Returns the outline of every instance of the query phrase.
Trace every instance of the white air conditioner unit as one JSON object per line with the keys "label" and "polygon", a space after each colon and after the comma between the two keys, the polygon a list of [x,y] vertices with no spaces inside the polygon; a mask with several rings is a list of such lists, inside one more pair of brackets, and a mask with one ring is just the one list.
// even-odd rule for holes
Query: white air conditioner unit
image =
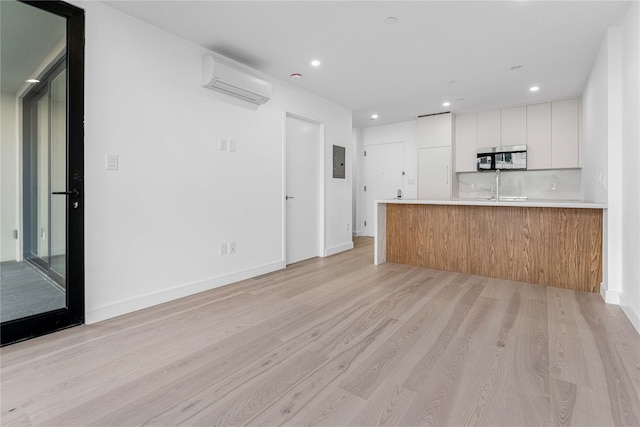
{"label": "white air conditioner unit", "polygon": [[265,103],[270,99],[272,91],[272,84],[264,80],[250,72],[211,56],[205,56],[203,59],[203,67],[202,86],[211,89],[215,90],[258,105]]}

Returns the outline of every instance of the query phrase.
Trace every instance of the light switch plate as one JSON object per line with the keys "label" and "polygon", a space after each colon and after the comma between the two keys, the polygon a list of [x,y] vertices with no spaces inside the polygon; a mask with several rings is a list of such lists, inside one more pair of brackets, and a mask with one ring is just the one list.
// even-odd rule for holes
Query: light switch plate
{"label": "light switch plate", "polygon": [[222,138],[220,139],[219,140],[219,150],[222,151],[227,151],[228,141],[227,139]]}
{"label": "light switch plate", "polygon": [[229,140],[229,151],[231,152],[235,152],[236,150],[236,141],[234,140]]}
{"label": "light switch plate", "polygon": [[106,170],[118,170],[118,155],[108,154],[106,156]]}

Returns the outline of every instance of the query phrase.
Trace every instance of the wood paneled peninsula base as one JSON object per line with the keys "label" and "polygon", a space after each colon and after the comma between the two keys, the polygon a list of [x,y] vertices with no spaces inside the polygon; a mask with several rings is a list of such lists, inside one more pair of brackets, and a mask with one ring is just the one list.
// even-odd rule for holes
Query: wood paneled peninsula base
{"label": "wood paneled peninsula base", "polygon": [[375,263],[392,262],[489,277],[598,293],[602,278],[602,252],[603,210],[606,205],[592,203],[472,202],[455,202],[394,200],[390,201],[377,201]]}

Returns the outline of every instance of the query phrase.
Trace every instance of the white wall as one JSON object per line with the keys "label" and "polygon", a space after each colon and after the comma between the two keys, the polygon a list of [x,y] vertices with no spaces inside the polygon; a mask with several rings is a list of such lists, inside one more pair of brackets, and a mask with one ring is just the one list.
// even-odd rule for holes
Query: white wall
{"label": "white wall", "polygon": [[606,203],[608,196],[605,184],[608,177],[608,64],[608,37],[605,37],[600,48],[581,98],[582,103],[581,140],[582,146],[580,151],[582,155],[582,184],[585,200]]}
{"label": "white wall", "polygon": [[620,298],[621,305],[640,333],[640,166],[640,28],[640,3],[633,2],[621,27],[622,72],[621,77],[621,116],[622,150],[623,154],[621,163],[622,177],[622,202],[623,206],[622,225],[624,236],[622,249],[623,259],[622,284]]}
{"label": "white wall", "polygon": [[[284,207],[283,149],[285,114],[290,112],[325,124],[325,140],[326,252],[330,253],[351,247],[351,199],[350,181],[331,179],[331,144],[346,146],[349,160],[352,134],[351,111],[285,83],[274,81],[273,99],[257,109],[200,86],[200,63],[207,50],[96,2],[75,2],[86,10],[85,157],[86,229],[86,319],[89,323],[284,267],[283,227]],[[218,138],[231,138],[237,141],[237,153],[218,151]],[[218,243],[237,241],[237,254],[218,256]],[[106,154],[119,155],[119,171],[105,171]]]}
{"label": "white wall", "polygon": [[0,108],[2,115],[0,141],[1,145],[0,154],[1,193],[0,210],[0,261],[17,260],[16,243],[12,232],[18,228],[16,211],[17,189],[17,154],[16,113],[16,94],[3,91],[0,94]]}
{"label": "white wall", "polygon": [[[638,261],[640,252],[640,174],[637,169],[640,159],[640,133],[638,125],[640,92],[639,86],[640,70],[639,65],[640,37],[638,31],[640,24],[639,4],[635,1],[631,5],[624,21],[620,26],[608,30],[593,67],[583,95],[583,112],[585,116],[582,129],[585,145],[583,161],[584,192],[587,201],[605,201],[609,204],[605,216],[604,245],[605,265],[602,292],[607,302],[620,304],[636,328],[640,331],[640,269]],[[601,171],[605,179],[600,181]]]}

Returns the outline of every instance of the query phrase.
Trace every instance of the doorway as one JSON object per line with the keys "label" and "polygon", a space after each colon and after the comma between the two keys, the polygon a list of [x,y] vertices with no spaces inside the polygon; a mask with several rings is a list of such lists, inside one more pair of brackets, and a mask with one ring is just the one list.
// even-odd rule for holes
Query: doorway
{"label": "doorway", "polygon": [[321,124],[296,116],[287,113],[285,127],[285,162],[286,166],[285,177],[285,235],[285,259],[287,265],[321,255],[321,245],[323,232],[321,211],[322,201],[322,189],[321,180],[323,129]]}
{"label": "doorway", "polygon": [[11,56],[12,61],[2,61],[2,122],[3,126],[2,161],[2,259],[0,263],[1,287],[1,341],[4,345],[82,323],[84,318],[83,137],[84,99],[84,10],[62,2],[27,2],[8,0],[0,2],[2,54]]}
{"label": "doorway", "polygon": [[403,191],[404,159],[403,150],[404,146],[403,142],[394,142],[385,144],[369,145],[364,147],[365,157],[364,156],[365,194],[365,200],[363,232],[365,236],[373,237],[375,228],[374,219],[375,200],[385,200],[392,199],[398,196],[398,190]]}

